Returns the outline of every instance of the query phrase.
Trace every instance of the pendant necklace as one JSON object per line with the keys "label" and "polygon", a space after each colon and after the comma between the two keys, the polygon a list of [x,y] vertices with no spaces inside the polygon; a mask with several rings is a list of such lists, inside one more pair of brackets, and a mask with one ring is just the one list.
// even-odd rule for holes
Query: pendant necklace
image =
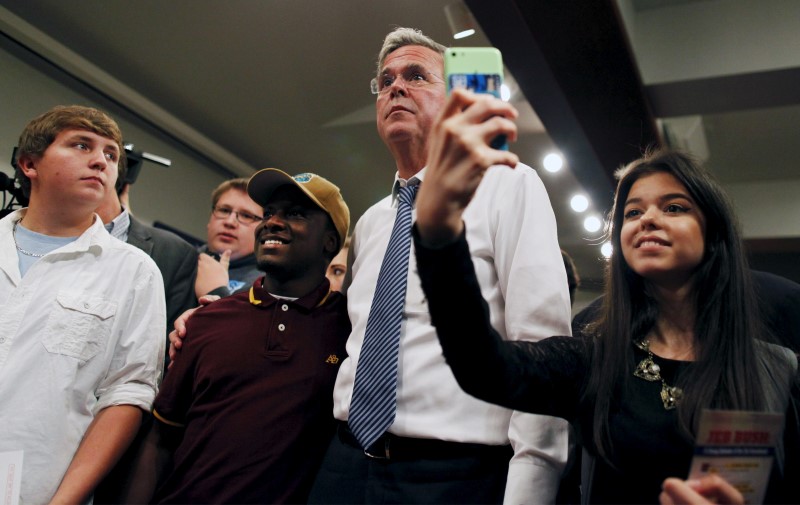
{"label": "pendant necklace", "polygon": [[683,396],[683,392],[681,388],[668,385],[660,373],[660,366],[655,363],[653,354],[649,348],[649,342],[646,338],[642,340],[633,342],[636,347],[647,353],[647,355],[635,368],[633,374],[637,377],[652,382],[657,381],[661,381],[662,386],[660,396],[665,409],[670,410],[675,409]]}

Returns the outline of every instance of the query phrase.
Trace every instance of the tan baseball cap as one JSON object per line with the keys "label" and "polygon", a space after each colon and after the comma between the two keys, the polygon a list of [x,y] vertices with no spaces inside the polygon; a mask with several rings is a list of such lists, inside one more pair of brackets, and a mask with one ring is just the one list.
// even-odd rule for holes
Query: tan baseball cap
{"label": "tan baseball cap", "polygon": [[259,171],[250,178],[247,187],[247,191],[250,197],[261,206],[265,206],[275,189],[284,185],[294,185],[304,192],[314,203],[329,215],[339,235],[340,240],[339,247],[343,246],[348,233],[350,222],[349,208],[343,199],[339,188],[328,180],[318,175],[311,173],[303,173],[292,176],[278,169],[272,168],[267,168]]}

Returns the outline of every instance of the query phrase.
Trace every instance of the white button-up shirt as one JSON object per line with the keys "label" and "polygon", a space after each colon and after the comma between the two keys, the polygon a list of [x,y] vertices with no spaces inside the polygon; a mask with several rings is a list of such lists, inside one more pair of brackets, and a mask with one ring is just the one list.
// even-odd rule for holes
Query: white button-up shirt
{"label": "white button-up shirt", "polygon": [[[445,361],[418,277],[414,252],[409,257],[409,274],[400,340],[396,419],[388,431],[400,436],[497,445],[512,443],[515,453],[510,465],[506,501],[513,503],[554,502],[561,472],[566,462],[568,449],[567,422],[560,419],[516,412],[478,400],[462,391]],[[464,214],[466,234],[482,293],[489,306],[493,325],[507,340],[537,340],[554,335],[570,335],[570,303],[565,269],[558,244],[555,218],[544,186],[535,171],[520,163],[515,169],[504,166],[490,167]],[[396,195],[397,180],[394,193],[368,209],[355,226],[350,252],[353,256],[352,281],[347,292],[352,331],[347,343],[348,358],[341,365],[334,392],[334,416],[347,421],[355,374],[381,263],[388,244],[397,210]],[[424,180],[424,169],[413,178]],[[452,303],[458,304],[458,293],[453,293]]]}
{"label": "white button-up shirt", "polygon": [[12,226],[26,211],[20,210],[0,220],[0,378],[0,452],[23,450],[21,503],[47,503],[55,492],[87,428],[99,411],[113,405],[133,405],[149,411],[162,373],[166,325],[163,282],[158,268],[144,252],[109,236],[97,215],[93,225],[74,241],[45,255],[28,270],[24,278],[20,278],[18,256],[12,236]]}

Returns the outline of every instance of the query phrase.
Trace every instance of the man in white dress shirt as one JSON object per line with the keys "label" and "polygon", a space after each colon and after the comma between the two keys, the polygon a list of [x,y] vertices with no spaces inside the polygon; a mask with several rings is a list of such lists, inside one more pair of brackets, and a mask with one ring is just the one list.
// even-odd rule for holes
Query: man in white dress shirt
{"label": "man in white dress shirt", "polygon": [[[377,131],[395,159],[396,171],[391,194],[370,208],[356,225],[351,244],[348,297],[348,309],[353,329],[347,344],[348,357],[340,368],[334,393],[334,416],[341,421],[312,491],[312,503],[501,503],[553,503],[568,451],[566,422],[554,418],[516,413],[472,398],[460,389],[443,358],[411,255],[400,337],[395,418],[386,433],[366,449],[360,446],[347,424],[358,364],[378,276],[397,212],[397,194],[399,187],[423,183],[431,147],[441,163],[467,163],[500,132],[515,138],[517,132],[488,119],[497,113],[508,116],[510,106],[494,98],[480,97],[480,106],[453,112],[484,129],[478,142],[455,130],[449,146],[429,146],[429,133],[447,102],[443,70],[443,47],[414,29],[398,28],[387,36],[379,56],[379,69],[372,89],[377,95]],[[543,184],[533,169],[519,163],[515,168],[497,166],[490,168],[464,215],[471,252],[495,328],[509,340],[536,340],[553,335],[570,335],[570,307],[566,276],[557,240],[555,219]],[[458,304],[458,293],[453,293],[453,303]]]}
{"label": "man in white dress shirt", "polygon": [[115,122],[103,112],[83,106],[55,107],[30,122],[21,135],[17,159],[18,180],[30,199],[29,207],[15,212],[0,220],[0,426],[0,452],[22,452],[20,503],[84,503],[90,500],[95,486],[128,446],[140,425],[143,410],[149,412],[163,368],[165,319],[164,287],[158,268],[145,253],[110,236],[95,211],[107,191],[113,191],[123,150],[121,133]]}

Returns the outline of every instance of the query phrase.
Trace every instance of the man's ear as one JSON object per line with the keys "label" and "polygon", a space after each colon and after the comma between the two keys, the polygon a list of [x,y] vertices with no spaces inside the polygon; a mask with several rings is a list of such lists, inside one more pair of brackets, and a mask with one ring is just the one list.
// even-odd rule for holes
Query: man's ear
{"label": "man's ear", "polygon": [[325,252],[329,254],[331,258],[335,256],[338,252],[337,248],[339,240],[338,233],[330,230],[326,230],[325,235],[324,243],[323,244]]}
{"label": "man's ear", "polygon": [[37,174],[37,166],[39,158],[28,154],[22,154],[17,161],[18,170],[21,170],[24,175],[30,179],[36,178]]}

